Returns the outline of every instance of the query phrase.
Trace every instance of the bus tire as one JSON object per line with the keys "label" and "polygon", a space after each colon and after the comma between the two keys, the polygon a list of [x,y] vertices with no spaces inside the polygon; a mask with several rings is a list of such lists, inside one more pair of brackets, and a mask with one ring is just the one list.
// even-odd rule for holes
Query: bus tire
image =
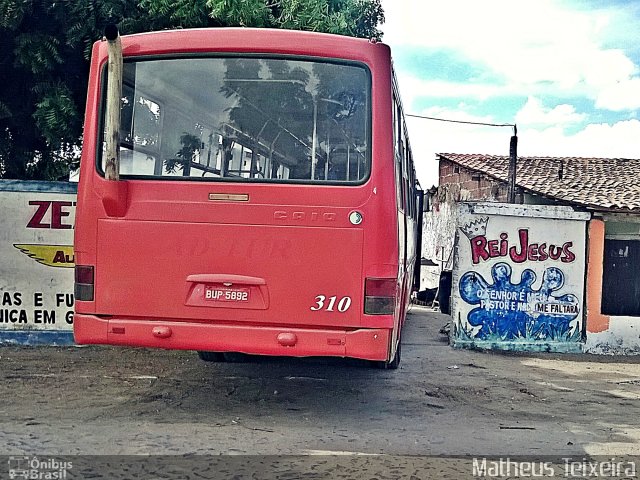
{"label": "bus tire", "polygon": [[201,360],[208,362],[224,362],[225,360],[224,354],[220,352],[198,351],[198,355]]}
{"label": "bus tire", "polygon": [[378,361],[374,362],[374,367],[381,369],[388,369],[393,370],[398,369],[401,359],[401,345],[399,342],[394,356],[394,358],[390,361]]}
{"label": "bus tire", "polygon": [[243,353],[237,352],[226,352],[222,354],[224,357],[224,361],[231,363],[247,363],[252,361],[256,357],[254,356]]}

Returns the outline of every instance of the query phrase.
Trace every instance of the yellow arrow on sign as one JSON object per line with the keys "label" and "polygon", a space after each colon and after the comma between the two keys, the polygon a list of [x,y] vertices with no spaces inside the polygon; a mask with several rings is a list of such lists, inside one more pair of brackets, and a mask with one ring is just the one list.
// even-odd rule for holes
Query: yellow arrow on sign
{"label": "yellow arrow on sign", "polygon": [[44,265],[53,267],[74,268],[74,253],[72,245],[53,245],[31,244],[14,244],[14,246],[26,255]]}

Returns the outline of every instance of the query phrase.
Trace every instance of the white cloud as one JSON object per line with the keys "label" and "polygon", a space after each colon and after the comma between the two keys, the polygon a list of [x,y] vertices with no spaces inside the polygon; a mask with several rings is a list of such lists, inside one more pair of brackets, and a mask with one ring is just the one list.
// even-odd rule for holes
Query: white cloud
{"label": "white cloud", "polygon": [[440,80],[436,80],[422,79],[410,74],[403,72],[397,72],[399,88],[400,88],[402,100],[406,107],[411,106],[415,100],[423,97],[438,98],[473,98],[479,100],[484,100],[496,97],[503,97],[519,94],[516,89],[495,84],[481,83],[473,83],[451,82]]}
{"label": "white cloud", "polygon": [[[509,155],[509,144],[512,131],[510,127],[495,127],[443,122],[418,118],[408,117],[407,124],[418,178],[422,186],[426,188],[438,183],[438,163],[436,159],[436,153],[475,153],[505,155]],[[459,109],[453,110],[435,107],[420,111],[418,115],[462,121],[489,123],[494,123],[494,118],[475,116],[464,111],[464,105],[460,105]]]}
{"label": "white cloud", "polygon": [[572,105],[564,104],[558,105],[552,108],[548,108],[544,107],[541,101],[534,97],[529,97],[526,103],[516,115],[516,123],[521,126],[541,126],[545,127],[552,126],[557,126],[561,127],[570,125],[584,121],[587,115],[577,113],[575,109]]}
{"label": "white cloud", "polygon": [[640,78],[634,78],[628,80],[608,85],[599,92],[596,101],[596,107],[616,111],[634,110],[640,108]]}
{"label": "white cloud", "polygon": [[519,154],[525,156],[574,156],[612,158],[640,158],[640,146],[635,139],[640,138],[640,121],[635,119],[617,122],[612,125],[606,124],[591,124],[574,134],[566,136],[560,128],[551,128],[543,130],[527,130],[520,132],[519,147]]}
{"label": "white cloud", "polygon": [[[615,2],[604,8],[580,11],[572,10],[568,0],[538,0],[534,2],[515,2],[508,0],[449,0],[382,0],[388,22],[383,26],[384,40],[394,50],[402,46],[410,47],[468,62],[480,73],[474,82],[461,83],[460,79],[430,79],[413,70],[397,72],[406,112],[442,118],[498,123],[512,119],[495,117],[509,108],[471,116],[466,105],[467,101],[477,109],[480,100],[520,97],[529,99],[514,117],[519,127],[519,156],[583,156],[640,158],[640,121],[636,119],[640,104],[640,73],[637,65],[622,48],[635,46],[635,27],[640,9],[631,14],[629,8],[618,6]],[[438,183],[436,153],[474,153],[508,155],[511,129],[447,123],[411,118],[407,120],[418,176],[424,188]],[[579,112],[567,101],[556,102],[550,98],[581,98],[591,100],[597,108],[620,112],[617,122],[590,124],[576,132],[574,127],[588,122],[588,111]],[[431,105],[438,105],[438,99],[459,100],[454,108],[433,107],[416,112],[417,99],[427,97]],[[486,103],[495,107],[496,101]]]}
{"label": "white cloud", "polygon": [[466,1],[456,0],[445,2],[433,0],[383,0],[387,20],[383,28],[385,34],[384,41],[392,46],[408,45],[441,51],[450,51],[475,64],[481,63],[495,76],[502,78],[505,85],[511,85],[526,95],[545,89],[564,95],[583,93],[595,99],[602,88],[631,80],[638,71],[637,66],[619,49],[609,49],[602,46],[604,29],[611,21],[612,14],[605,11],[579,12],[563,8],[560,1],[540,0],[533,2],[513,2],[509,0]]}
{"label": "white cloud", "polygon": [[[635,139],[640,138],[640,120],[632,119],[610,124],[590,124],[578,132],[568,135],[562,126],[554,126],[538,129],[527,126],[518,128],[518,156],[573,156],[615,158],[640,158],[640,146]],[[438,183],[438,163],[435,159],[437,153],[473,153],[503,155],[509,155],[509,146],[512,129],[505,127],[500,128],[484,126],[447,123],[409,117],[407,121],[418,178],[424,189]],[[431,108],[420,113],[421,115],[489,123],[493,121],[490,117],[479,117],[470,115],[460,110],[447,110],[440,108]]]}

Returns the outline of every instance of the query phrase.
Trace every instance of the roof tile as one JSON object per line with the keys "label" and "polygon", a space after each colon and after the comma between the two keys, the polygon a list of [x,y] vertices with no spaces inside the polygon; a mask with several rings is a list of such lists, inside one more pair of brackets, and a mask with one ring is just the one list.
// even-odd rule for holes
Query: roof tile
{"label": "roof tile", "polygon": [[[516,182],[518,186],[533,193],[595,209],[640,210],[640,159],[610,158],[552,157],[518,157],[516,176]],[[440,153],[437,158],[448,160],[462,166],[507,182],[508,178],[509,156],[473,154]]]}

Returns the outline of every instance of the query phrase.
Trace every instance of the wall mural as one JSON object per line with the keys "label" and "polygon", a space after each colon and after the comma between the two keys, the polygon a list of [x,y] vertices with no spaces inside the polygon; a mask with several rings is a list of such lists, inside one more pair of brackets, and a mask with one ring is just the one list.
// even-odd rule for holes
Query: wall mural
{"label": "wall mural", "polygon": [[536,290],[531,287],[536,280],[536,274],[531,269],[524,270],[520,283],[514,283],[511,278],[513,269],[507,263],[498,263],[492,267],[493,284],[489,284],[478,272],[466,272],[460,280],[460,295],[466,303],[480,305],[469,313],[468,321],[471,326],[479,328],[474,336],[480,339],[495,338],[509,340],[517,338],[552,339],[566,339],[572,335],[571,322],[576,319],[580,311],[577,297],[572,294],[553,296],[554,292],[562,288],[564,281],[564,273],[558,268],[550,267],[545,270],[540,288]]}
{"label": "wall mural", "polygon": [[533,342],[579,342],[582,335],[582,304],[584,284],[584,223],[568,220],[491,215],[461,215],[458,229],[465,235],[459,235],[457,264],[454,276],[454,316],[455,320],[454,340],[494,342],[524,341]]}

